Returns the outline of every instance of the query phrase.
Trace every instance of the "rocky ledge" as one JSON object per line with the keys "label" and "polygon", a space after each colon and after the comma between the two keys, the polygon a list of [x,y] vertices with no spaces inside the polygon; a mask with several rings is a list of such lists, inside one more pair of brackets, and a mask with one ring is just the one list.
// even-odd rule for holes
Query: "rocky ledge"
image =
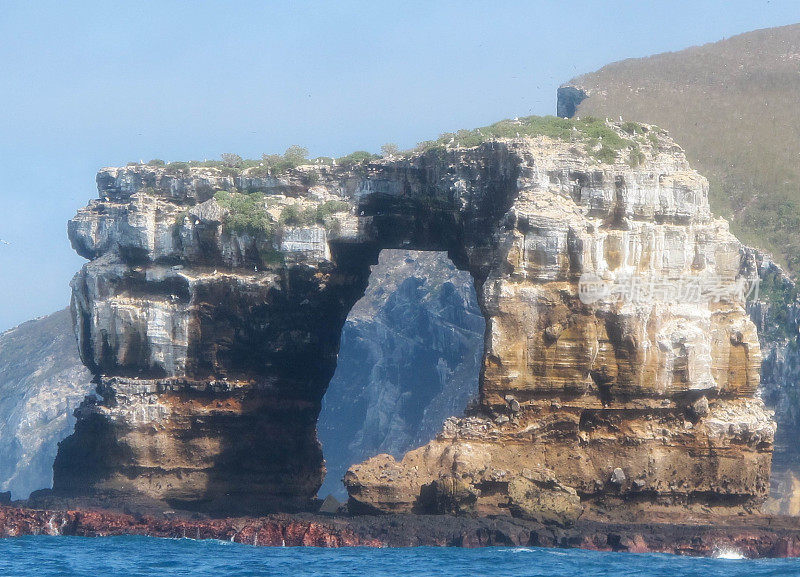
{"label": "rocky ledge", "polygon": [[135,515],[99,510],[47,510],[0,506],[0,537],[17,537],[27,535],[55,535],[93,537],[131,535],[171,538],[216,539],[257,546],[373,547],[440,546],[474,547],[491,546],[527,546],[573,548],[619,552],[653,552],[700,556],[711,556],[720,552],[734,550],[750,558],[800,556],[800,524],[796,518],[753,516],[745,521],[740,517],[705,519],[700,518],[660,519],[645,523],[581,521],[567,527],[511,517],[474,517],[430,515],[334,516],[303,514],[275,514],[266,516],[217,519],[196,519],[159,515]]}

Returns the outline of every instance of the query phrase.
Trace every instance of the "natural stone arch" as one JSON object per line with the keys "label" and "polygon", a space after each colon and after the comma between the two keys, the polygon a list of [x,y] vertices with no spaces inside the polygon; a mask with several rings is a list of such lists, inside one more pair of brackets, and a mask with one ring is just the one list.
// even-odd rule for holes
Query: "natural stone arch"
{"label": "natural stone arch", "polygon": [[[577,281],[583,272],[612,279],[627,267],[645,274],[695,275],[698,251],[708,265],[704,270],[732,280],[739,273],[740,245],[707,208],[707,184],[664,136],[655,132],[657,144],[643,142],[646,163],[634,168],[621,160],[604,166],[573,142],[547,139],[491,140],[474,148],[435,148],[406,158],[378,161],[349,168],[303,167],[279,178],[244,174],[235,178],[207,169],[190,169],[176,176],[167,169],[140,166],[100,171],[100,197],[70,222],[70,236],[77,251],[91,260],[73,281],[73,304],[82,357],[96,375],[101,399],[84,402],[75,434],[62,443],[55,466],[56,491],[131,494],[192,508],[255,509],[306,507],[321,482],[322,457],[314,430],[322,396],[333,372],[342,324],[366,285],[370,266],[384,247],[447,251],[455,265],[471,274],[487,325],[479,407],[470,419],[445,427],[444,436],[402,464],[373,460],[349,474],[348,484],[354,503],[382,510],[416,510],[433,495],[457,491],[479,512],[499,512],[509,481],[493,478],[493,469],[519,474],[532,463],[543,463],[550,471],[517,483],[529,488],[552,477],[587,500],[603,498],[609,458],[636,468],[640,483],[614,489],[669,494],[667,476],[679,475],[680,498],[712,494],[718,503],[758,500],[764,493],[768,476],[772,426],[761,405],[751,398],[757,384],[758,344],[740,301],[734,296],[714,307],[703,303],[690,310],[658,297],[642,305],[604,300],[587,304],[577,299]],[[706,374],[689,365],[687,381],[665,392],[655,376],[664,356],[656,344],[659,327],[673,319],[706,334],[738,335],[716,343],[717,357],[732,358],[737,377],[692,382],[691,374]],[[687,398],[700,392],[714,399],[709,418],[686,434],[690,444],[713,448],[698,457],[687,446],[661,448],[674,467],[648,470],[646,454],[661,441],[654,436],[635,446],[620,438],[603,447],[592,443],[594,433],[612,410],[613,430],[644,428],[642,410],[657,407],[666,428],[683,421]],[[761,428],[757,439],[736,439],[742,450],[729,452],[730,434],[711,425],[721,420],[733,426],[744,420]],[[292,204],[293,216],[277,228],[239,213],[243,202],[251,212],[275,215]],[[473,439],[483,446],[480,464],[465,462],[461,439]],[[521,462],[503,450],[533,441]],[[605,239],[626,237],[608,262]],[[445,470],[458,476],[438,489],[429,485]],[[648,257],[647,265],[627,257],[629,245]],[[396,468],[393,485],[380,480],[385,467]],[[298,211],[309,210],[318,222],[298,222]],[[697,477],[705,458],[714,461],[708,475]],[[559,357],[540,364],[538,355],[547,349]],[[546,436],[537,442],[526,430],[534,425]],[[744,356],[729,351],[740,334]],[[689,363],[720,363],[705,353]],[[603,370],[614,358],[618,370]]]}

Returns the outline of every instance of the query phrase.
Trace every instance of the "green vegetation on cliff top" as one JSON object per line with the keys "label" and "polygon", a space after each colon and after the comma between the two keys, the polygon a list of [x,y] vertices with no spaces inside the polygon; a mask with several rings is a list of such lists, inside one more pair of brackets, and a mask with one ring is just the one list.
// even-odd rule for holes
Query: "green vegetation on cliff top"
{"label": "green vegetation on cliff top", "polygon": [[[542,136],[585,145],[587,152],[600,162],[609,163],[617,161],[620,153],[627,151],[626,161],[634,167],[645,159],[640,145],[647,143],[657,148],[659,142],[657,134],[664,132],[659,129],[629,122],[617,128],[594,117],[568,119],[551,116],[529,116],[524,118],[506,119],[485,127],[442,134],[438,139],[421,143],[411,150],[400,152],[395,144],[387,144],[382,147],[383,156],[401,156],[446,149],[453,146],[471,148],[494,139]],[[215,195],[216,201],[228,211],[224,225],[228,231],[272,239],[281,226],[309,226],[315,224],[336,226],[338,222],[328,222],[329,217],[338,212],[349,210],[350,204],[342,201],[330,201],[310,206],[286,205],[277,220],[269,213],[267,196],[259,192],[247,193],[219,191]],[[232,153],[222,153],[220,160],[164,163],[160,158],[149,161],[148,166],[165,167],[169,173],[180,175],[195,167],[214,168],[231,177],[239,176],[247,168],[249,176],[276,176],[302,165],[326,165],[357,166],[382,157],[365,151],[358,151],[337,159],[321,157],[311,160],[306,149],[299,146],[291,146],[282,155],[264,154],[260,160],[246,159]],[[307,170],[303,176],[309,186],[314,185],[319,173]]]}
{"label": "green vegetation on cliff top", "polygon": [[219,191],[213,196],[220,206],[229,211],[224,223],[225,228],[231,232],[242,233],[268,238],[272,238],[281,226],[289,226],[336,225],[327,221],[332,215],[350,210],[350,204],[344,201],[331,200],[303,207],[297,204],[290,204],[283,207],[277,222],[268,210],[271,200],[263,193],[246,193]]}
{"label": "green vegetation on cliff top", "polygon": [[[583,144],[591,156],[603,163],[614,163],[624,151],[628,153],[623,159],[634,167],[645,159],[640,145],[648,144],[657,147],[660,130],[631,122],[624,123],[618,129],[598,118],[588,117],[577,119],[568,119],[551,116],[529,116],[502,120],[491,125],[473,129],[441,134],[437,139],[422,142],[410,150],[401,151],[392,143],[382,145],[382,156],[365,151],[357,151],[336,159],[329,157],[309,158],[307,149],[295,145],[290,147],[282,154],[264,154],[261,159],[244,159],[236,154],[223,153],[220,160],[213,160],[166,163],[159,159],[152,160],[146,164],[155,167],[165,166],[168,172],[178,174],[188,171],[192,167],[203,167],[219,169],[226,176],[239,176],[247,168],[249,176],[279,176],[301,165],[322,166],[338,165],[348,167],[356,166],[384,157],[402,157],[433,150],[443,150],[452,146],[471,148],[494,139],[541,136]],[[308,184],[313,185],[314,174],[310,173],[305,176],[311,180]]]}
{"label": "green vegetation on cliff top", "polygon": [[590,155],[604,163],[612,163],[616,161],[620,153],[626,149],[629,153],[626,160],[635,167],[644,159],[640,146],[646,143],[657,144],[657,136],[652,135],[655,139],[646,137],[650,129],[646,126],[631,122],[623,124],[620,128],[623,134],[605,121],[594,117],[589,117],[570,119],[553,116],[529,116],[512,119],[506,119],[485,127],[442,134],[438,139],[421,143],[414,151],[426,150],[449,146],[474,147],[492,139],[542,136],[565,141],[573,141],[585,144]]}

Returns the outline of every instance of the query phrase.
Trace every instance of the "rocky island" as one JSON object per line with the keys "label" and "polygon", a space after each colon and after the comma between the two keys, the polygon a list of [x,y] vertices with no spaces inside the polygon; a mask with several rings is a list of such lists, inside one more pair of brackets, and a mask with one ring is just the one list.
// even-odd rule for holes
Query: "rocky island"
{"label": "rocky island", "polygon": [[775,424],[757,394],[761,357],[757,331],[745,310],[745,289],[758,275],[759,261],[709,210],[707,181],[690,167],[681,148],[656,126],[598,120],[529,117],[447,135],[407,153],[283,167],[231,167],[203,164],[136,165],[101,170],[97,178],[99,195],[68,224],[73,248],[89,260],[73,281],[72,311],[82,360],[94,376],[97,388],[78,408],[75,432],[59,445],[51,498],[78,503],[125,503],[132,511],[179,510],[222,516],[312,510],[326,468],[315,432],[321,401],[335,368],[343,322],[364,290],[381,249],[445,250],[456,267],[471,274],[486,325],[477,401],[447,421],[436,439],[398,459],[381,454],[351,468],[344,477],[350,514],[456,515],[458,519],[505,518],[546,527],[584,527],[637,520],[706,523],[754,514],[767,497]]}
{"label": "rocky island", "polygon": [[676,280],[714,277],[732,283],[748,272],[747,252],[708,209],[706,181],[689,167],[680,149],[660,130],[642,125],[616,126],[595,120],[527,119],[502,122],[474,145],[468,132],[409,155],[336,166],[301,166],[276,176],[251,169],[224,175],[218,168],[133,166],[99,172],[100,197],[69,222],[70,241],[90,261],[73,281],[73,308],[82,358],[98,380],[97,395],[83,403],[74,435],[63,442],[56,460],[54,490],[69,493],[91,491],[138,495],[192,508],[256,501],[265,508],[302,509],[315,495],[325,469],[314,432],[321,399],[333,371],[344,318],[365,289],[370,267],[385,247],[446,251],[456,266],[471,273],[487,325],[478,403],[466,417],[449,422],[438,440],[395,464],[381,457],[351,469],[345,480],[354,503],[389,511],[526,510],[531,493],[552,493],[577,506],[604,499],[727,508],[757,505],[766,495],[774,425],[755,394],[761,357],[755,328],[734,293],[698,304],[652,295],[633,303],[606,298],[586,305],[578,296],[578,279],[587,272],[609,280],[632,274]]}

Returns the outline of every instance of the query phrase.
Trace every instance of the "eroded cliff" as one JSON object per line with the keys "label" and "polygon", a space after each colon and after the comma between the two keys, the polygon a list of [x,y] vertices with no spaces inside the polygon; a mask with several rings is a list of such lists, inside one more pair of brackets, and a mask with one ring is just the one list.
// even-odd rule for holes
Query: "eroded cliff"
{"label": "eroded cliff", "polygon": [[757,264],[761,282],[759,299],[748,304],[748,311],[758,329],[763,359],[761,371],[761,394],[767,407],[774,409],[777,427],[772,468],[770,497],[765,510],[774,514],[800,515],[800,471],[797,466],[799,449],[796,442],[800,420],[800,400],[797,391],[800,376],[800,302],[795,281],[767,255],[758,251],[753,251],[754,260]]}
{"label": "eroded cliff", "polygon": [[[642,502],[672,507],[742,508],[760,503],[767,492],[774,426],[756,393],[761,358],[755,327],[744,312],[744,293],[735,290],[749,269],[741,245],[709,211],[706,180],[690,169],[680,148],[658,129],[582,122],[526,119],[503,122],[500,137],[479,139],[467,132],[409,155],[346,166],[305,166],[278,176],[257,176],[251,169],[232,176],[211,168],[135,166],[99,172],[100,197],[77,215],[68,228],[74,248],[91,260],[73,281],[73,306],[82,357],[98,378],[98,396],[83,403],[74,435],[62,443],[55,466],[55,489],[67,492],[105,492],[163,500],[189,507],[227,509],[234,503],[265,508],[305,507],[324,475],[315,429],[321,398],[333,373],[343,321],[366,286],[370,266],[384,247],[447,251],[456,266],[471,273],[487,327],[478,402],[467,417],[448,422],[439,438],[398,461],[383,455],[352,468],[345,479],[353,508],[372,511],[468,511],[563,519],[576,516],[588,505],[633,507]],[[580,297],[590,273],[594,289],[615,286],[614,292]],[[620,296],[618,287],[647,282],[652,289]],[[684,288],[717,283],[695,299]]]}

